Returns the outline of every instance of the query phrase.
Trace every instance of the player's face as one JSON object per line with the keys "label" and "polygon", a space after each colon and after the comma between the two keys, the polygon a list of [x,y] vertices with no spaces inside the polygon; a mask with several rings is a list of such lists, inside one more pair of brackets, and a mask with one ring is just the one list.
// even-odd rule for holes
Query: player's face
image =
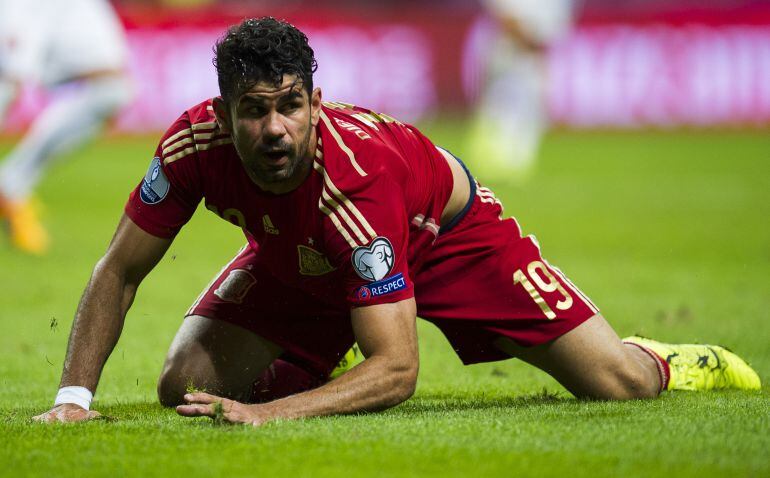
{"label": "player's face", "polygon": [[[299,186],[310,171],[315,145],[315,128],[319,119],[321,100],[319,89],[314,90],[310,97],[300,81],[294,76],[285,75],[282,84],[278,86],[263,82],[258,83],[235,100],[224,112],[218,111],[217,115],[223,130],[231,134],[235,147],[251,179],[263,189],[276,193],[288,192]],[[228,117],[222,118],[223,113]],[[222,110],[222,105],[217,110]]]}

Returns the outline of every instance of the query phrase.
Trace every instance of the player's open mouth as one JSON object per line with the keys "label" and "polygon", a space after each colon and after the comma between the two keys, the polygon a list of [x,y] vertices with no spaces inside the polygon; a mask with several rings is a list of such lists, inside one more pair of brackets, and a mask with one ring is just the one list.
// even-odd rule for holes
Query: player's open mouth
{"label": "player's open mouth", "polygon": [[275,164],[282,164],[288,160],[287,152],[282,150],[274,151],[264,152],[265,156],[270,163]]}

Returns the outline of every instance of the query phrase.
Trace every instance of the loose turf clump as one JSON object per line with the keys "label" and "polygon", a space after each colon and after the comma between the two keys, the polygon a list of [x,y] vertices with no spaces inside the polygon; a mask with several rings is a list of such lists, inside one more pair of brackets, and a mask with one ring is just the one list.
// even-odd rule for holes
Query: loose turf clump
{"label": "loose turf clump", "polygon": [[218,426],[222,426],[230,423],[225,420],[224,413],[223,403],[220,401],[213,404],[215,414],[213,418],[213,423]]}
{"label": "loose turf clump", "polygon": [[204,387],[199,388],[195,385],[192,379],[192,377],[188,377],[185,390],[187,394],[198,393],[206,393],[209,391]]}

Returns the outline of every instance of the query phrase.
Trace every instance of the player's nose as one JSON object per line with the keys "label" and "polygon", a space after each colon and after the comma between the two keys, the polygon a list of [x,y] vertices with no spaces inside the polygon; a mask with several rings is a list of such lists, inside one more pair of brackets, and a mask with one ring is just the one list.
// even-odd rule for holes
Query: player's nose
{"label": "player's nose", "polygon": [[281,120],[281,115],[274,111],[266,116],[265,120],[264,131],[265,135],[269,138],[278,138],[283,137],[286,133],[286,129],[284,124]]}

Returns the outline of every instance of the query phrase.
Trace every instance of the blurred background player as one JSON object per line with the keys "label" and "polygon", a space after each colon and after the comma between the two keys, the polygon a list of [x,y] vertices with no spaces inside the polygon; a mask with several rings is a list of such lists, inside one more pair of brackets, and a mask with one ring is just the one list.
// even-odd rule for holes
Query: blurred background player
{"label": "blurred background player", "polygon": [[82,144],[96,135],[110,118],[131,99],[131,89],[125,71],[128,50],[122,25],[107,0],[0,0],[0,123],[23,86],[37,85],[51,92],[51,101],[34,120],[28,132],[0,164],[0,216],[6,224],[11,244],[24,252],[42,254],[48,249],[49,238],[38,217],[38,207],[31,194],[52,159]]}
{"label": "blurred background player", "polygon": [[547,70],[546,57],[548,47],[568,30],[572,21],[574,6],[573,0],[483,0],[482,3],[494,21],[495,37],[485,49],[487,57],[486,74],[469,143],[470,153],[467,157],[474,158],[473,166],[481,178],[489,178],[502,172],[519,178],[525,177],[535,161],[541,139],[548,125],[546,97]]}

